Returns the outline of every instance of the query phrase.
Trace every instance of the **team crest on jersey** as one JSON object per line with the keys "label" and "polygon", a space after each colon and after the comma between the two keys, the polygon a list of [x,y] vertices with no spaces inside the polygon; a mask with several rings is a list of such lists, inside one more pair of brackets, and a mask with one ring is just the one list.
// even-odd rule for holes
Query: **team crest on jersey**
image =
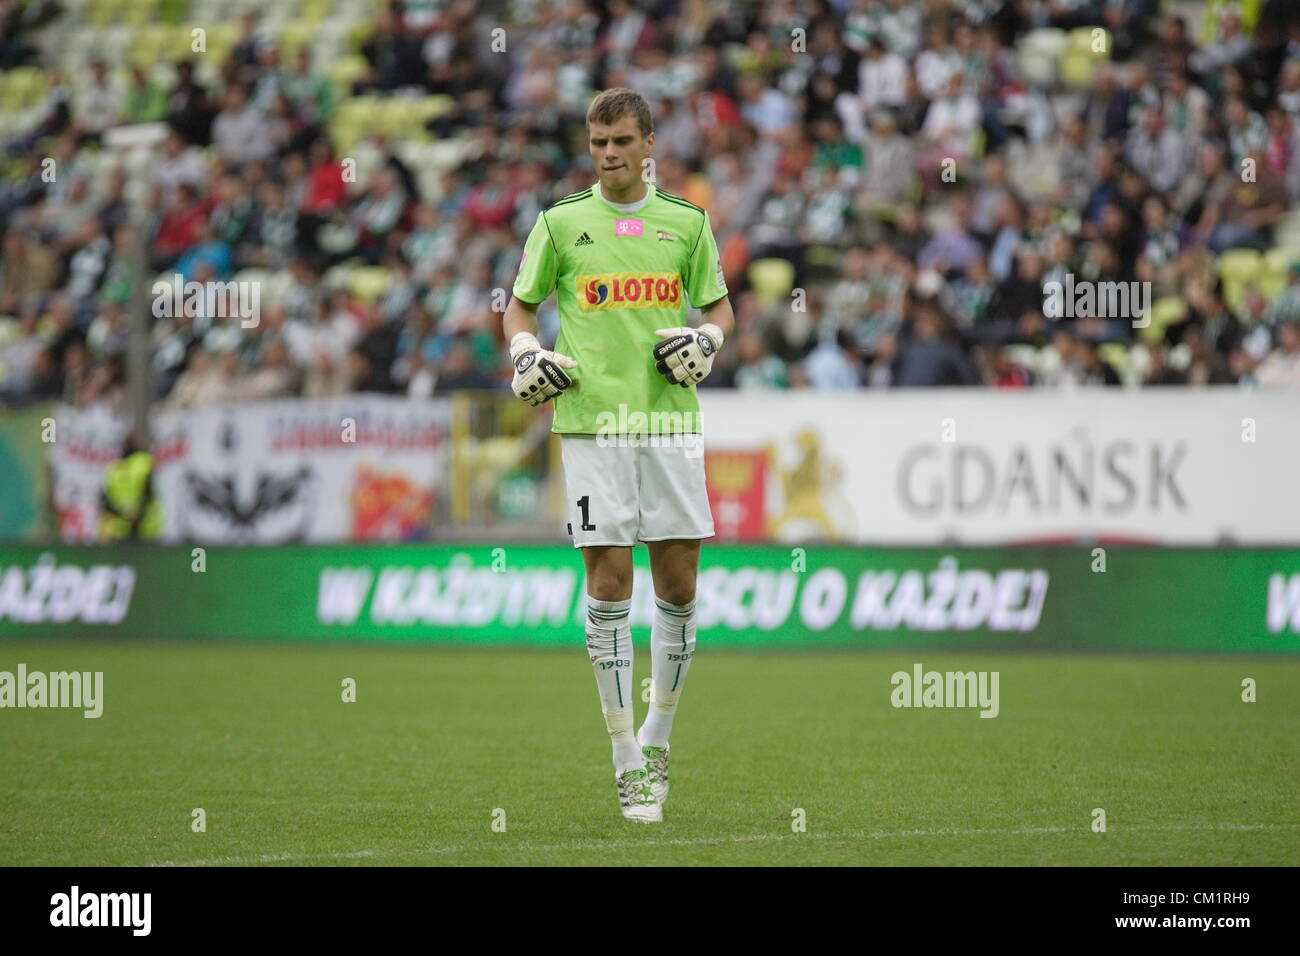
{"label": "team crest on jersey", "polygon": [[657,231],[657,238],[661,241],[676,241],[676,237],[667,232],[661,231]]}
{"label": "team crest on jersey", "polygon": [[597,311],[610,309],[675,307],[681,304],[681,283],[679,274],[664,272],[645,273],[585,274],[576,277],[577,302],[581,311]]}

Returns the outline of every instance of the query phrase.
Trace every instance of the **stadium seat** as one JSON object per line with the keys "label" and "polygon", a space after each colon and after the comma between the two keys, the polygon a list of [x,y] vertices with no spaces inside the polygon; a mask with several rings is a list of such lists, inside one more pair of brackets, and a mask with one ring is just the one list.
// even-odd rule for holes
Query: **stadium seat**
{"label": "stadium seat", "polygon": [[1300,250],[1280,247],[1269,250],[1264,256],[1264,270],[1257,286],[1270,301],[1289,285],[1290,281],[1289,271],[1292,264],[1300,261]]}
{"label": "stadium seat", "polygon": [[[1067,46],[1062,50],[1059,68],[1061,79],[1066,86],[1077,89],[1090,87],[1096,64],[1109,59],[1112,37],[1099,27],[1078,27],[1070,32]],[[1094,51],[1094,38],[1096,30],[1102,30],[1104,46],[1102,51]]]}
{"label": "stadium seat", "polygon": [[200,57],[201,60],[210,59],[213,63],[218,64],[225,62],[238,42],[240,35],[240,29],[237,24],[230,22],[221,22],[217,23],[192,23],[188,25],[190,30],[201,27],[205,32],[206,56]]}
{"label": "stadium seat", "polygon": [[90,0],[83,12],[84,20],[88,25],[99,28],[104,28],[113,23],[121,22],[122,10],[122,0]]}
{"label": "stadium seat", "polygon": [[190,0],[160,0],[158,8],[158,18],[161,22],[172,25],[178,25],[183,22]]}
{"label": "stadium seat", "polygon": [[321,23],[329,14],[332,0],[300,0],[299,4],[298,15],[301,20],[312,23]]}
{"label": "stadium seat", "polygon": [[354,52],[359,52],[363,44],[375,33],[375,23],[370,19],[365,19],[355,22],[346,33],[348,49]]}
{"label": "stadium seat", "polygon": [[287,22],[280,31],[278,41],[282,64],[290,64],[294,62],[300,50],[311,42],[315,34],[316,25],[313,21],[300,19]]}
{"label": "stadium seat", "polygon": [[1185,317],[1188,307],[1186,301],[1178,296],[1164,296],[1152,303],[1150,311],[1150,321],[1146,328],[1138,328],[1139,338],[1144,342],[1162,341],[1166,327],[1180,321]]}
{"label": "stadium seat", "polygon": [[17,67],[0,77],[3,91],[0,95],[0,107],[8,111],[18,111],[31,109],[40,105],[48,89],[49,77],[43,69],[32,67]]}
{"label": "stadium seat", "polygon": [[176,53],[175,48],[176,35],[172,27],[162,24],[149,24],[138,28],[129,53],[130,62],[134,65],[148,67],[161,60],[173,58]]}
{"label": "stadium seat", "polygon": [[1274,240],[1277,246],[1293,249],[1300,249],[1300,210],[1294,210],[1284,214],[1274,230]]}
{"label": "stadium seat", "polygon": [[1030,83],[1039,86],[1050,87],[1055,85],[1059,63],[1068,42],[1068,37],[1064,30],[1052,28],[1042,28],[1030,31],[1017,41],[1017,59],[1021,72]]}
{"label": "stadium seat", "polygon": [[392,283],[392,274],[388,268],[380,266],[361,266],[352,271],[347,286],[357,298],[367,302],[373,301],[382,295]]}
{"label": "stadium seat", "polygon": [[794,265],[787,260],[778,258],[767,258],[753,261],[748,270],[748,278],[758,300],[765,308],[787,300],[792,290],[795,272]]}
{"label": "stadium seat", "polygon": [[1203,43],[1208,44],[1213,42],[1218,30],[1218,18],[1227,9],[1234,9],[1240,16],[1242,32],[1247,36],[1252,34],[1260,16],[1263,0],[1206,0],[1203,6],[1201,38]]}
{"label": "stadium seat", "polygon": [[352,273],[358,268],[364,266],[364,261],[359,257],[354,257],[337,264],[328,269],[321,278],[321,286],[328,292],[341,288],[350,288]]}
{"label": "stadium seat", "polygon": [[1264,260],[1261,253],[1253,249],[1228,249],[1219,256],[1216,266],[1219,277],[1222,281],[1225,302],[1235,314],[1241,309],[1247,287],[1258,283],[1264,274]]}
{"label": "stadium seat", "polygon": [[1116,342],[1105,342],[1098,345],[1097,352],[1099,359],[1113,368],[1123,383],[1128,384],[1128,376],[1130,369],[1130,351],[1126,345]]}
{"label": "stadium seat", "polygon": [[334,84],[336,100],[341,100],[351,95],[352,84],[365,73],[368,68],[368,64],[364,57],[357,55],[350,55],[341,57],[327,68],[326,72],[329,79]]}
{"label": "stadium seat", "polygon": [[128,25],[116,24],[98,31],[91,49],[93,55],[100,56],[109,66],[121,66],[126,64],[134,40],[135,28]]}
{"label": "stadium seat", "polygon": [[156,17],[159,4],[159,0],[125,0],[122,11],[122,22],[139,26],[151,23]]}

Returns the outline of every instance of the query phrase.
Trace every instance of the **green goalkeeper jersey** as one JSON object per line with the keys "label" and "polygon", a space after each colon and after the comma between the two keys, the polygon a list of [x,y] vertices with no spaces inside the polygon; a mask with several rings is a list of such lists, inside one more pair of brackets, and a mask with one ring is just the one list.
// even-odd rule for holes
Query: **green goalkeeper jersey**
{"label": "green goalkeeper jersey", "polygon": [[552,431],[563,434],[671,434],[700,431],[696,388],[670,384],[656,369],[651,349],[660,341],[654,330],[686,325],[687,302],[701,309],[728,295],[707,212],[694,204],[649,185],[647,201],[636,212],[621,212],[604,200],[597,185],[566,197],[540,213],[525,245],[512,295],[531,306],[541,303],[555,290],[561,322],[555,351],[575,359],[574,385],[556,398]]}

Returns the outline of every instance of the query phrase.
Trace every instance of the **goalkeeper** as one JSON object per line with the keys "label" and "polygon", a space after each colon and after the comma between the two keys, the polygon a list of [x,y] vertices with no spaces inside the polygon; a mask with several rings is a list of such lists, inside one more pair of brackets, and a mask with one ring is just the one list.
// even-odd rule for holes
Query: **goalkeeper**
{"label": "goalkeeper", "polygon": [[[582,550],[587,584],[586,642],[613,751],[616,784],[623,817],[640,822],[659,822],[668,792],[669,733],[695,647],[695,595],[700,542],[715,533],[706,488],[696,384],[706,377],[734,322],[715,241],[706,211],[647,182],[643,173],[654,146],[651,111],[642,95],[622,87],[598,94],[587,113],[588,147],[599,181],[540,212],[527,241],[503,323],[515,369],[515,395],[532,406],[554,399],[553,431],[561,435],[567,518],[574,545]],[[633,734],[633,650],[629,622],[632,587],[632,548],[638,540],[646,542],[656,600],[650,643],[652,688],[647,718]],[[554,290],[561,322],[553,351],[536,338],[536,309]],[[705,315],[698,329],[685,327],[687,302]]]}

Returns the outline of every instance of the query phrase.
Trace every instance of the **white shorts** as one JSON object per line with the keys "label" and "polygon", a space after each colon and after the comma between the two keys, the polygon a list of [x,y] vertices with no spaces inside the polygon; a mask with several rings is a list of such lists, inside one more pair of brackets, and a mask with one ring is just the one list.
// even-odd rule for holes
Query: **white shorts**
{"label": "white shorts", "polygon": [[715,533],[707,492],[701,435],[663,436],[624,441],[615,436],[598,438],[594,436],[561,435],[561,447],[566,490],[565,519],[575,547],[602,546],[634,546],[637,541],[650,541],[711,538]]}

